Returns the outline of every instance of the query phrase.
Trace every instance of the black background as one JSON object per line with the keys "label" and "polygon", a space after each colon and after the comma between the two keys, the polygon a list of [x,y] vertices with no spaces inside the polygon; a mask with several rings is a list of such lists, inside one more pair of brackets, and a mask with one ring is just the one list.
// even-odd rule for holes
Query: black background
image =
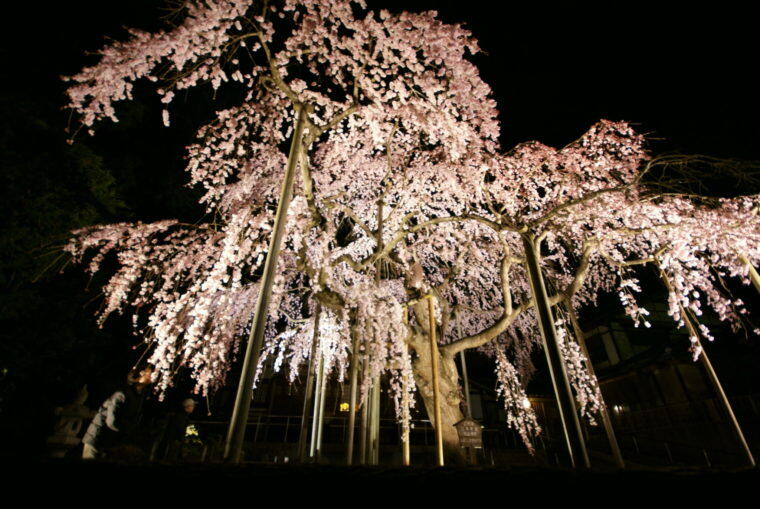
{"label": "black background", "polygon": [[[65,144],[68,118],[60,75],[72,74],[95,60],[85,52],[97,50],[109,37],[124,38],[126,25],[150,30],[159,26],[163,2],[144,0],[118,1],[71,0],[46,4],[13,2],[2,15],[0,55],[0,161],[3,178],[0,227],[1,310],[0,379],[0,418],[3,422],[2,443],[18,447],[39,446],[50,421],[50,408],[69,399],[82,383],[89,382],[93,401],[103,397],[121,378],[137,357],[126,319],[113,319],[100,331],[93,320],[101,278],[91,282],[76,268],[57,275],[56,248],[64,243],[69,229],[97,222],[173,218],[197,221],[202,215],[195,192],[184,187],[183,147],[191,141],[194,130],[210,118],[214,107],[209,91],[196,91],[175,101],[172,129],[162,127],[158,102],[154,95],[138,93],[137,100],[118,109],[120,124],[102,123],[94,137],[81,137],[74,148]],[[474,57],[485,80],[492,85],[501,115],[503,148],[534,139],[559,147],[575,139],[599,118],[633,121],[639,131],[651,135],[650,148],[657,153],[673,151],[758,160],[757,38],[755,17],[747,5],[724,3],[609,2],[601,5],[565,2],[562,8],[550,3],[459,1],[395,2],[376,0],[369,7],[412,10],[437,9],[444,21],[465,23],[480,41],[484,53]]]}

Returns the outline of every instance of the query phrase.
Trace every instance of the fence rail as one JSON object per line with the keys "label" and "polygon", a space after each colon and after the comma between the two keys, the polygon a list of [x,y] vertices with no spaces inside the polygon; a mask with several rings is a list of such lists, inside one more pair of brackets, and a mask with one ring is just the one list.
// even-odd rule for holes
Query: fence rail
{"label": "fence rail", "polygon": [[[737,466],[742,464],[743,457],[728,426],[712,400],[698,401],[631,411],[626,409],[612,412],[615,431],[624,456],[628,462],[649,465],[701,465],[705,466],[728,465]],[[302,419],[300,415],[267,415],[255,412],[249,419],[246,429],[245,440],[254,456],[264,461],[281,461],[296,455]],[[483,448],[480,452],[482,462],[497,464],[500,457],[509,452],[526,452],[518,435],[505,425],[500,427],[487,427],[483,429]],[[228,425],[228,421],[193,421],[204,444],[202,459],[212,459],[219,455]],[[327,418],[324,423],[323,444],[325,454],[340,457],[347,438],[347,415],[338,414]],[[544,434],[535,440],[536,456],[531,460],[535,463],[559,463],[564,453],[564,442],[561,437]],[[429,419],[412,420],[410,443],[418,455],[432,451],[435,439],[434,432]],[[752,421],[752,434],[758,435],[754,430],[760,413],[760,395],[732,397],[732,403],[741,420]],[[380,442],[385,451],[394,454],[401,449],[399,424],[393,419],[380,419]],[[603,429],[588,428],[587,441],[590,450],[603,453],[609,452]],[[306,423],[309,430],[312,422],[309,416]]]}

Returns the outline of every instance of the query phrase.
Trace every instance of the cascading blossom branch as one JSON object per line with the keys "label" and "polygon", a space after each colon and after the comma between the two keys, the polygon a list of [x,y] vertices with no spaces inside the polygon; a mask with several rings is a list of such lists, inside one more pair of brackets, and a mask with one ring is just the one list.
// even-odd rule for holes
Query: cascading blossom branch
{"label": "cascading blossom branch", "polygon": [[[527,229],[546,244],[549,253],[543,257],[545,275],[555,288],[573,288],[571,295],[559,295],[576,307],[593,304],[602,293],[617,292],[624,308],[636,325],[649,326],[648,311],[637,304],[637,295],[643,291],[635,270],[648,265],[655,266],[667,283],[669,312],[679,327],[687,326],[686,314],[692,317],[692,343],[713,338],[705,325],[695,323],[707,304],[721,320],[730,322],[734,328],[746,326],[744,303],[732,297],[725,282],[728,277],[739,278],[745,285],[750,283],[749,273],[759,262],[760,221],[757,196],[711,199],[665,190],[669,169],[676,165],[688,167],[695,158],[686,156],[649,157],[644,147],[644,138],[623,122],[601,121],[576,141],[559,150],[536,143],[522,144],[498,159],[492,182],[487,188],[489,219],[504,224],[507,230]],[[654,170],[666,172],[651,186],[646,179]],[[696,158],[694,164],[705,164],[702,159]]]}
{"label": "cascading blossom branch", "polygon": [[565,368],[570,382],[575,390],[576,399],[581,416],[585,417],[591,425],[598,425],[595,418],[602,410],[603,400],[598,381],[587,367],[588,360],[575,340],[571,336],[563,319],[559,319],[555,323],[561,353],[565,362]]}
{"label": "cascading blossom branch", "polygon": [[[169,387],[178,368],[184,366],[194,374],[198,390],[205,392],[218,386],[223,380],[238,345],[239,339],[249,325],[250,309],[257,296],[257,285],[244,283],[244,266],[255,272],[262,263],[264,243],[261,238],[252,237],[246,217],[235,217],[220,232],[208,227],[194,227],[168,221],[151,224],[120,224],[88,228],[73,232],[74,236],[65,249],[79,262],[88,251],[95,252],[88,269],[91,274],[98,271],[105,257],[114,254],[119,268],[104,287],[105,303],[99,314],[100,326],[112,312],[122,312],[127,305],[134,309],[133,320],[137,334],[143,336],[151,351],[147,359],[157,367],[157,388],[162,392]],[[236,243],[241,237],[256,248],[238,249]],[[139,321],[140,311],[145,311],[145,321]]]}
{"label": "cascading blossom branch", "polygon": [[[562,235],[576,236],[573,242],[586,243],[591,242],[589,224],[593,225],[595,235],[588,259],[596,280],[603,284],[579,292],[579,297],[591,302],[602,289],[617,291],[626,312],[637,325],[651,326],[647,319],[648,311],[637,304],[637,295],[646,290],[636,276],[635,269],[645,266],[654,266],[668,293],[668,312],[678,328],[687,327],[691,341],[690,348],[695,360],[699,357],[701,340],[713,341],[713,335],[704,323],[698,321],[708,307],[722,321],[728,322],[734,330],[751,328],[747,319],[748,311],[744,303],[732,295],[726,280],[733,277],[749,285],[751,268],[759,263],[760,221],[757,215],[758,200],[756,196],[711,200],[704,203],[687,196],[649,196],[643,186],[614,197],[607,197],[588,203],[562,221],[567,228]],[[614,217],[609,215],[612,206],[625,212]],[[601,216],[602,209],[608,217]]]}
{"label": "cascading blossom branch", "polygon": [[[211,80],[215,88],[228,79],[219,62],[225,46],[233,41],[233,31],[243,29],[237,18],[243,16],[253,3],[252,0],[206,0],[202,2],[188,2],[182,7],[187,10],[187,15],[181,24],[172,30],[153,33],[132,29],[128,30],[130,37],[127,41],[114,43],[97,52],[101,60],[95,65],[84,69],[78,74],[63,79],[75,83],[67,90],[70,100],[68,107],[82,114],[82,125],[91,126],[98,120],[105,118],[118,122],[113,103],[132,98],[134,82],[142,78],[158,82],[163,72],[157,67],[165,61],[176,73],[185,73],[174,83],[177,89],[189,88],[201,80]],[[175,92],[158,89],[164,103],[170,103]]]}
{"label": "cascading blossom branch", "polygon": [[[365,2],[342,0],[287,0],[279,2],[259,2],[252,0],[209,0],[205,2],[187,1],[185,20],[173,29],[151,33],[131,29],[128,41],[115,43],[99,51],[100,62],[66,79],[74,83],[68,90],[70,108],[80,114],[84,127],[106,118],[116,121],[115,102],[132,98],[134,83],[141,79],[162,83],[157,91],[168,106],[177,91],[208,83],[215,89],[232,80],[246,88],[245,103],[261,101],[257,91],[266,88],[290,104],[304,104],[310,107],[308,136],[311,141],[346,121],[345,129],[367,129],[378,146],[384,143],[388,132],[395,127],[413,136],[423,135],[431,145],[441,145],[454,160],[484,146],[495,151],[499,128],[495,101],[475,66],[465,57],[480,50],[468,30],[436,20],[436,12],[394,14],[368,11]],[[168,124],[168,111],[163,116]]]}
{"label": "cascading blossom branch", "polygon": [[[655,266],[668,285],[670,313],[679,326],[688,328],[695,357],[699,354],[700,339],[712,339],[709,329],[696,321],[705,302],[721,318],[737,326],[747,326],[742,318],[747,312],[740,300],[731,297],[724,279],[728,276],[739,277],[747,285],[758,259],[760,227],[757,196],[712,200],[662,189],[667,182],[661,177],[652,188],[646,178],[650,171],[668,171],[672,165],[689,165],[692,159],[685,156],[650,157],[644,148],[644,139],[623,122],[601,121],[576,141],[559,150],[534,142],[520,145],[508,153],[495,156],[487,169],[480,208],[461,214],[459,219],[477,222],[504,236],[509,255],[503,255],[501,285],[506,311],[486,332],[472,332],[465,344],[495,351],[486,341],[505,344],[527,344],[519,337],[538,337],[522,265],[520,238],[535,245],[549,290],[549,305],[577,308],[594,303],[604,293],[618,291],[625,309],[637,325],[649,326],[646,310],[638,305],[635,294],[643,291],[634,270],[647,265]],[[585,366],[587,362],[562,320],[558,326],[560,347],[576,398],[585,417],[592,422],[603,405],[598,383]],[[519,325],[527,315],[530,324],[520,330]]]}
{"label": "cascading blossom branch", "polygon": [[534,446],[532,441],[541,431],[534,411],[521,383],[516,369],[509,361],[502,349],[497,349],[495,356],[497,384],[496,389],[497,396],[503,399],[508,425],[517,431],[529,452],[534,454]]}

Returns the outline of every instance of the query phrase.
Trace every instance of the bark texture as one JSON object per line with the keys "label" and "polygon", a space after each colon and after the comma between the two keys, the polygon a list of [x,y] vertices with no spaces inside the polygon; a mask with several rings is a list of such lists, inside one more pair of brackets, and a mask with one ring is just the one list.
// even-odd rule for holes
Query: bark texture
{"label": "bark texture", "polygon": [[[453,357],[439,354],[439,387],[441,414],[441,421],[445,459],[447,465],[466,463],[464,452],[459,445],[458,435],[454,425],[465,417],[461,410],[461,398],[459,384],[459,374]],[[432,367],[432,359],[427,335],[415,335],[410,344],[415,353],[413,364],[413,369],[415,381],[427,413],[434,427],[440,425],[435,421]]]}

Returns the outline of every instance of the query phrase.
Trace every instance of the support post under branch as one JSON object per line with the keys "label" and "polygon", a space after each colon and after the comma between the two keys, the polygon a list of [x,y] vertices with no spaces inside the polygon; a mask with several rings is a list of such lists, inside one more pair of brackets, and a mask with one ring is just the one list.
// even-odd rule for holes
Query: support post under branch
{"label": "support post under branch", "polygon": [[301,149],[303,130],[307,113],[305,105],[296,105],[296,120],[276,214],[263,273],[260,281],[259,294],[250,331],[234,407],[226,440],[224,457],[226,462],[237,463],[241,461],[241,455],[253,391],[253,384],[262,346],[272,289],[277,267],[280,248],[287,218],[287,214],[291,198],[297,160]]}
{"label": "support post under branch", "polygon": [[560,349],[552,311],[540,266],[540,248],[535,238],[529,234],[523,234],[522,237],[531,290],[535,305],[535,309],[551,379],[557,402],[569,455],[573,467],[589,468],[590,464],[583,434],[578,417],[573,394],[567,376],[564,362]]}

